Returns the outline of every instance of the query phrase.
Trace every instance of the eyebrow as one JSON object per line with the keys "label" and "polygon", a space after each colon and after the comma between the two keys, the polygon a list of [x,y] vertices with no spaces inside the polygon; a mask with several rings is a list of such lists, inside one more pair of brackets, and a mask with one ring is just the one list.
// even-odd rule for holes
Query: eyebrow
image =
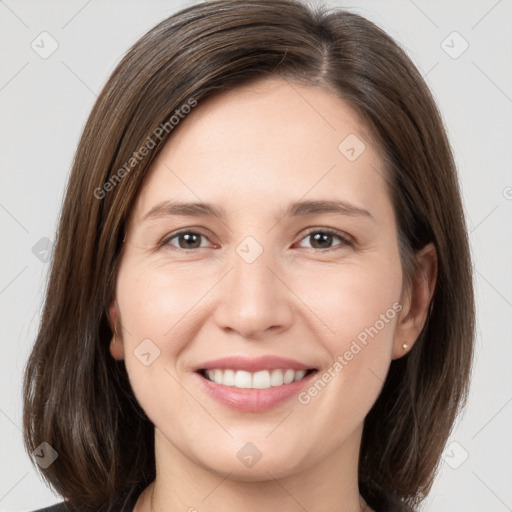
{"label": "eyebrow", "polygon": [[[173,216],[180,216],[203,217],[212,216],[224,221],[226,218],[226,213],[224,209],[210,203],[200,202],[183,202],[172,200],[167,200],[159,203],[154,206],[144,215],[143,220]],[[361,216],[370,218],[374,218],[369,211],[357,206],[341,200],[310,200],[306,201],[300,201],[290,204],[283,217],[300,217],[323,213],[332,213],[351,216]]]}

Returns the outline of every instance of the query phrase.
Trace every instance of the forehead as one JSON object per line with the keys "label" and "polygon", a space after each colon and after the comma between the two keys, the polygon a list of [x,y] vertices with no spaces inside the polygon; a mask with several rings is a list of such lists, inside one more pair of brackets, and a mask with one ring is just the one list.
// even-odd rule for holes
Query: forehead
{"label": "forehead", "polygon": [[323,88],[295,84],[281,79],[266,79],[202,100],[174,129],[169,139],[149,170],[144,180],[133,211],[140,220],[155,203],[174,198],[193,202],[203,201],[230,206],[238,211],[270,209],[271,205],[280,205],[301,199],[342,199],[364,208],[372,203],[378,208],[386,206],[386,186],[383,176],[382,161],[358,116],[343,100]]}

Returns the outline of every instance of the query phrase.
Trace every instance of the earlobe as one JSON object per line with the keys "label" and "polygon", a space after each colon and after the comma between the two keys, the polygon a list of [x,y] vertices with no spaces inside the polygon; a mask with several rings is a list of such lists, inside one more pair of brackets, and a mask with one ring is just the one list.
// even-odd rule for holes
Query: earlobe
{"label": "earlobe", "polygon": [[107,317],[112,331],[114,332],[115,330],[114,326],[117,325],[118,319],[117,308],[117,304],[115,300],[113,300],[107,310]]}
{"label": "earlobe", "polygon": [[407,294],[407,305],[401,313],[395,334],[395,340],[393,348],[392,359],[396,359],[403,356],[410,351],[420,334],[427,320],[428,313],[434,292],[437,279],[437,254],[433,243],[429,243],[420,251],[416,254],[417,266],[417,272],[412,281],[411,288]]}
{"label": "earlobe", "polygon": [[124,358],[124,349],[122,341],[116,338],[118,337],[114,336],[113,336],[109,346],[111,356],[115,359],[118,360],[123,360]]}
{"label": "earlobe", "polygon": [[124,348],[122,338],[120,334],[118,313],[117,308],[117,304],[115,300],[109,305],[107,316],[108,316],[109,324],[113,333],[112,338],[110,342],[110,353],[114,359],[120,360],[124,359]]}

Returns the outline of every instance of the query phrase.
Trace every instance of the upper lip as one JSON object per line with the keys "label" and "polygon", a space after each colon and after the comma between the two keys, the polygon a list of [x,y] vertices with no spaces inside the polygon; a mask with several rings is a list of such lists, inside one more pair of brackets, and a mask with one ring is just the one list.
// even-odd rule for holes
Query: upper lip
{"label": "upper lip", "polygon": [[278,369],[308,370],[314,368],[292,359],[269,355],[265,355],[254,358],[249,358],[241,356],[230,356],[205,362],[196,367],[195,371],[214,369],[223,369],[244,370],[250,372],[254,372],[263,370]]}

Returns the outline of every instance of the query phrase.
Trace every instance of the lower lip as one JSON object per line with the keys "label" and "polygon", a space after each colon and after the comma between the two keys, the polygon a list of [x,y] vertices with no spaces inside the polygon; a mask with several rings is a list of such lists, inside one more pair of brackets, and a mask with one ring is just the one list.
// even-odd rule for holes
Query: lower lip
{"label": "lower lip", "polygon": [[267,411],[286,401],[298,393],[306,386],[317,371],[313,371],[302,379],[291,383],[264,389],[245,389],[232,386],[225,386],[211,381],[197,372],[195,374],[200,380],[208,393],[219,402],[233,409],[246,412],[262,412]]}

